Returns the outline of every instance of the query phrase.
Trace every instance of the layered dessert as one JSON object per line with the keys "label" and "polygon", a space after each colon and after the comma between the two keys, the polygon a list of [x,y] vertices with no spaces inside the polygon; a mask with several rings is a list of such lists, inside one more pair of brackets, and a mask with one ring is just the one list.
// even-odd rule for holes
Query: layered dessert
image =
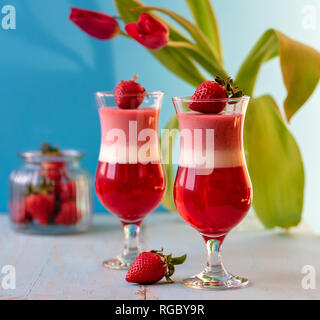
{"label": "layered dessert", "polygon": [[130,94],[125,95],[117,94],[115,89],[115,100],[118,106],[112,107],[100,107],[99,112],[101,124],[101,146],[95,182],[96,190],[99,199],[104,206],[121,220],[123,224],[140,224],[144,217],[159,205],[165,193],[166,181],[164,172],[161,162],[158,132],[159,107],[145,106],[139,107],[143,99],[138,99]]}
{"label": "layered dessert", "polygon": [[[203,235],[217,236],[226,234],[242,220],[250,208],[251,202],[251,186],[244,159],[242,148],[242,138],[243,114],[215,114],[186,113],[178,115],[180,130],[187,129],[194,133],[196,129],[202,129],[203,146],[181,140],[180,161],[174,191],[175,202],[179,212],[185,220]],[[213,144],[208,144],[207,133],[210,129],[214,134]],[[197,159],[202,158],[206,159],[205,163],[197,163]]]}
{"label": "layered dessert", "polygon": [[[201,233],[206,239],[214,237],[223,237],[244,218],[250,208],[252,193],[251,185],[246,166],[243,151],[242,135],[245,110],[241,110],[241,99],[234,98],[234,101],[227,100],[226,90],[216,82],[209,81],[198,88],[191,100],[180,102],[185,108],[178,111],[178,119],[181,133],[180,156],[179,166],[174,189],[174,200],[179,213],[187,222]],[[186,103],[191,111],[186,111]]]}

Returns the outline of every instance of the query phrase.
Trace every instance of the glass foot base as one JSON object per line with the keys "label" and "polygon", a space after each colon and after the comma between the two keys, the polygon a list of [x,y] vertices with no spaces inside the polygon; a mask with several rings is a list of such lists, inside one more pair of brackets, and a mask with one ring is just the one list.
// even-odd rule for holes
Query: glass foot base
{"label": "glass foot base", "polygon": [[246,287],[249,283],[248,279],[228,274],[223,277],[215,276],[208,276],[204,274],[200,274],[183,280],[184,285],[190,288],[197,289],[203,289],[220,290],[233,289],[242,288]]}
{"label": "glass foot base", "polygon": [[134,257],[129,258],[125,258],[121,256],[119,256],[109,260],[103,261],[102,265],[106,268],[117,270],[128,270],[130,267],[133,261],[135,260],[136,256]]}

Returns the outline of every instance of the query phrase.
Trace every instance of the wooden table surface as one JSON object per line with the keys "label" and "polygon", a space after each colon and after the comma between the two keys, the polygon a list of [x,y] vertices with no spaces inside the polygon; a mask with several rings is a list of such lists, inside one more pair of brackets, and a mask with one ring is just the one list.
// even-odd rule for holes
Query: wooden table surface
{"label": "wooden table surface", "polygon": [[320,290],[306,290],[302,288],[301,282],[303,278],[302,269],[305,265],[315,266],[316,271],[320,272],[320,239],[314,235],[293,231],[290,235],[272,231],[234,231],[225,242],[223,253],[225,266],[232,273],[248,277],[251,281],[250,287],[238,290],[220,291],[195,290],[184,287],[181,282],[183,278],[197,273],[203,269],[205,261],[205,246],[199,234],[174,214],[162,214],[156,213],[147,218],[143,229],[144,245],[150,249],[158,249],[162,247],[177,255],[187,253],[188,258],[185,264],[177,267],[174,284],[159,283],[155,285],[147,286],[129,284],[124,281],[126,272],[104,269],[101,264],[103,259],[115,256],[122,248],[122,234],[120,224],[116,218],[107,215],[95,216],[93,228],[90,233],[68,236],[33,236],[14,233],[10,228],[7,216],[0,214],[0,269],[6,265],[13,265],[16,269],[16,290],[5,290],[0,286],[0,299],[147,299],[223,300],[228,299],[320,299]]}

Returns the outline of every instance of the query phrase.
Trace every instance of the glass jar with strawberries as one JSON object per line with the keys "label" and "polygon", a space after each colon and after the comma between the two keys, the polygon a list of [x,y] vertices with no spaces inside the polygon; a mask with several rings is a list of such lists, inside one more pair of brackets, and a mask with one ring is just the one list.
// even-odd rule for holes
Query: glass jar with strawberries
{"label": "glass jar with strawberries", "polygon": [[87,231],[91,224],[92,210],[91,178],[88,172],[81,167],[80,161],[84,154],[74,150],[68,150],[62,151],[45,143],[42,147],[40,151],[34,151],[18,154],[23,160],[23,164],[10,175],[10,193],[9,206],[11,222],[14,230],[29,233],[55,234],[81,232]]}

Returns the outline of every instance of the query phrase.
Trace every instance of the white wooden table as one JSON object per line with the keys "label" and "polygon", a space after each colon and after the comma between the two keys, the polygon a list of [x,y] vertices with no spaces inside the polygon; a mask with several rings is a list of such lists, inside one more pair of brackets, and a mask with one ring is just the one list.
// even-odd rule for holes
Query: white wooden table
{"label": "white wooden table", "polygon": [[155,285],[143,286],[125,283],[125,271],[114,271],[103,268],[101,264],[103,259],[117,255],[122,248],[122,234],[119,222],[113,217],[105,215],[95,217],[92,231],[86,234],[67,236],[34,236],[18,234],[10,230],[7,216],[0,214],[0,270],[5,265],[13,265],[16,269],[16,290],[3,290],[0,284],[0,299],[147,299],[222,300],[229,299],[320,299],[320,282],[317,290],[306,290],[302,288],[301,281],[304,276],[301,272],[303,265],[313,265],[320,276],[320,238],[294,231],[289,236],[279,232],[263,231],[235,231],[226,240],[223,251],[224,263],[228,270],[235,274],[246,276],[251,280],[251,286],[245,289],[229,291],[213,291],[195,290],[184,287],[181,280],[202,270],[205,262],[205,247],[201,236],[178,217],[171,214],[152,214],[146,221],[144,231],[144,243],[151,249],[163,248],[177,255],[187,253],[188,258],[185,264],[177,267],[174,284],[159,283]]}

